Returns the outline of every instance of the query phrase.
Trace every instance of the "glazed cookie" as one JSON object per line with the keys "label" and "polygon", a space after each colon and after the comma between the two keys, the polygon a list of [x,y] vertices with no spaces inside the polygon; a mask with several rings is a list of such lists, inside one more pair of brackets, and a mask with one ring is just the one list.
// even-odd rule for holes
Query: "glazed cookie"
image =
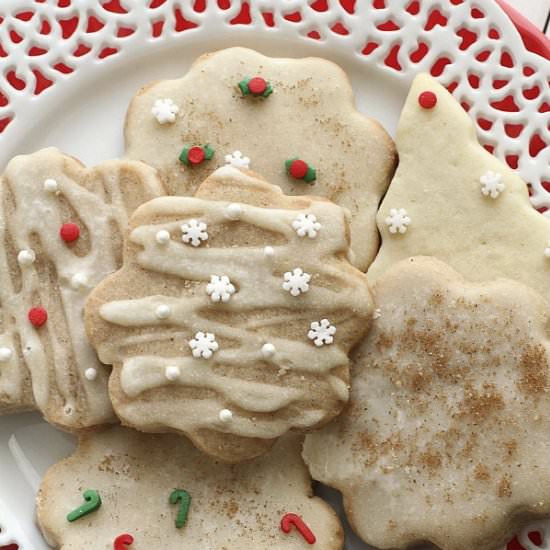
{"label": "glazed cookie", "polygon": [[142,202],[163,194],[154,169],[134,161],[109,161],[93,169],[86,169],[77,161],[53,149],[45,149],[34,154],[15,157],[8,165],[0,181],[2,205],[0,212],[0,319],[0,413],[16,412],[28,409],[39,409],[48,421],[64,429],[77,430],[113,421],[114,417],[107,390],[108,375],[86,338],[83,315],[84,302],[91,289],[104,277],[118,268],[122,261],[122,235],[129,214]]}
{"label": "glazed cookie", "polygon": [[433,258],[417,257],[398,263],[378,280],[374,288],[378,313],[368,336],[353,355],[351,399],[347,410],[335,421],[305,439],[304,455],[313,477],[342,491],[348,518],[361,538],[376,547],[406,549],[422,541],[432,543],[442,550],[490,550],[501,548],[528,519],[550,514],[550,487],[540,481],[550,478],[550,397],[548,393],[550,356],[548,305],[542,297],[522,284],[504,279],[483,283],[469,283],[447,265]]}
{"label": "glazed cookie", "polygon": [[396,158],[393,142],[382,127],[356,110],[351,86],[345,73],[336,65],[324,59],[274,59],[245,48],[232,48],[201,56],[194,64],[186,76],[178,80],[154,82],[137,93],[129,108],[126,124],[126,156],[143,161],[157,168],[171,195],[193,195],[202,181],[218,167],[228,164],[241,168],[251,168],[279,186],[286,195],[322,195],[351,211],[351,243],[355,256],[353,264],[365,271],[379,248],[375,222],[376,211],[394,170]]}
{"label": "glazed cookie", "polygon": [[143,431],[160,432],[173,430],[185,433],[205,452],[231,462],[259,456],[289,429],[307,430],[325,423],[339,413],[349,397],[348,352],[367,330],[372,312],[372,302],[365,275],[349,264],[348,226],[344,210],[323,198],[286,196],[275,186],[231,166],[218,169],[198,190],[197,198],[165,197],[142,205],[131,218],[123,268],[103,281],[90,296],[86,308],[88,334],[102,361],[114,366],[109,390],[115,410],[124,423]]}
{"label": "glazed cookie", "polygon": [[455,99],[429,75],[419,75],[415,80],[402,113],[396,138],[400,161],[399,167],[378,213],[378,226],[383,240],[380,251],[368,272],[369,281],[374,282],[393,264],[410,256],[419,255],[434,256],[446,262],[471,281],[487,281],[502,277],[518,281],[531,287],[550,300],[550,221],[534,210],[529,200],[527,187],[517,174],[485,150],[477,141],[473,122]]}
{"label": "glazed cookie", "polygon": [[[301,440],[298,436],[287,436],[277,443],[269,455],[246,465],[229,465],[216,462],[196,450],[185,437],[145,434],[115,426],[107,431],[82,436],[78,449],[72,456],[51,468],[46,475],[37,498],[39,523],[50,545],[61,550],[80,550],[86,548],[97,550],[125,549],[124,539],[130,548],[159,549],[194,548],[204,550],[247,550],[251,548],[281,550],[305,549],[312,543],[318,550],[341,550],[343,543],[343,532],[334,511],[320,499],[312,496],[311,481],[300,456]],[[82,504],[85,508],[84,513],[78,509]],[[86,490],[88,499],[82,497]]]}

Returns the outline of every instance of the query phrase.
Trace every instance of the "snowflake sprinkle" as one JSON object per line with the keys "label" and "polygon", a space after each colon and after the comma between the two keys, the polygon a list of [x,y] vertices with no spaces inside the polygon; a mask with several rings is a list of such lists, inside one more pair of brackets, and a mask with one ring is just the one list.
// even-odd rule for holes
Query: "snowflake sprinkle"
{"label": "snowflake sprinkle", "polygon": [[218,344],[215,339],[215,335],[211,333],[197,332],[192,340],[189,341],[189,345],[192,350],[192,353],[195,358],[201,358],[209,359],[218,348]]}
{"label": "snowflake sprinkle", "polygon": [[292,223],[293,228],[295,229],[298,236],[302,237],[307,236],[312,239],[316,237],[318,232],[321,228],[321,224],[317,221],[316,216],[312,214],[305,214],[301,213]]}
{"label": "snowflake sprinkle", "polygon": [[336,331],[336,327],[332,325],[327,319],[323,319],[319,322],[312,322],[310,326],[311,329],[308,333],[308,338],[312,340],[316,346],[322,346],[326,344],[332,344],[334,340],[333,337]]}
{"label": "snowflake sprinkle", "polygon": [[481,191],[484,196],[489,196],[494,199],[498,198],[498,197],[503,190],[504,192],[505,186],[502,182],[502,178],[501,174],[491,171],[487,171],[480,179],[481,185]]}
{"label": "snowflake sprinkle", "polygon": [[221,277],[216,275],[211,275],[210,283],[206,286],[206,291],[213,302],[219,302],[221,301],[225,303],[229,301],[231,297],[236,291],[235,287],[227,276],[223,275]]}
{"label": "snowflake sprinkle", "polygon": [[295,297],[309,290],[309,282],[311,278],[310,274],[303,272],[302,268],[296,268],[291,272],[286,272],[284,275],[284,281],[282,286],[284,290],[288,291],[291,295]]}
{"label": "snowflake sprinkle", "polygon": [[240,151],[234,151],[233,153],[225,155],[225,160],[226,166],[230,166],[238,168],[242,168],[249,169],[250,160],[249,157],[244,156]]}
{"label": "snowflake sprinkle", "polygon": [[390,209],[389,216],[385,218],[385,222],[388,227],[391,234],[394,234],[398,232],[402,234],[406,232],[408,225],[411,223],[411,219],[408,217],[406,209],[400,208],[398,209]]}
{"label": "snowflake sprinkle", "polygon": [[174,123],[176,119],[176,115],[179,111],[178,106],[174,104],[173,100],[169,99],[157,99],[151,111],[152,113],[160,124]]}
{"label": "snowflake sprinkle", "polygon": [[200,245],[202,241],[206,241],[208,238],[207,228],[207,224],[203,222],[200,222],[192,218],[188,223],[186,223],[181,226],[182,233],[182,241],[196,247]]}

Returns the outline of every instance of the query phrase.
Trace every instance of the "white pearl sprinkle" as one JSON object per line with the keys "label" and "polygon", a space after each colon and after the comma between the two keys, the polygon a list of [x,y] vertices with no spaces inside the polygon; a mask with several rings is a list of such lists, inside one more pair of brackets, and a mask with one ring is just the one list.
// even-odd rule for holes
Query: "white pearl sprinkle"
{"label": "white pearl sprinkle", "polygon": [[19,252],[17,257],[18,263],[22,266],[26,266],[30,265],[35,262],[36,258],[35,252],[34,251],[30,249],[26,250],[24,249]]}
{"label": "white pearl sprinkle", "polygon": [[169,317],[171,313],[171,310],[169,306],[164,304],[160,304],[156,309],[155,312],[156,316],[160,319],[165,319]]}
{"label": "white pearl sprinkle", "polygon": [[165,377],[170,381],[175,381],[180,377],[181,373],[180,368],[176,366],[167,366],[165,370]]}
{"label": "white pearl sprinkle", "polygon": [[92,381],[96,380],[98,373],[96,369],[94,368],[90,368],[86,369],[84,374],[86,379],[90,381]]}
{"label": "white pearl sprinkle", "polygon": [[233,220],[238,220],[241,218],[242,212],[242,208],[240,204],[236,203],[231,203],[226,207],[225,211],[225,215],[228,219]]}
{"label": "white pearl sprinkle", "polygon": [[219,413],[219,417],[222,422],[227,422],[231,421],[233,417],[233,413],[228,409],[222,409]]}
{"label": "white pearl sprinkle", "polygon": [[276,349],[274,345],[270,343],[267,343],[262,346],[261,352],[262,350],[262,355],[266,358],[272,357],[276,352]]}
{"label": "white pearl sprinkle", "polygon": [[158,244],[167,244],[170,240],[170,233],[165,230],[161,230],[156,233],[156,234],[155,238]]}
{"label": "white pearl sprinkle", "polygon": [[88,281],[87,277],[83,274],[81,273],[77,273],[73,275],[71,279],[70,284],[73,289],[78,290],[83,288],[87,285]]}
{"label": "white pearl sprinkle", "polygon": [[56,180],[49,178],[49,179],[44,180],[43,187],[45,191],[50,193],[54,193],[58,191],[58,184]]}
{"label": "white pearl sprinkle", "polygon": [[270,246],[266,246],[264,249],[264,255],[267,257],[273,257],[275,252],[274,248]]}
{"label": "white pearl sprinkle", "polygon": [[1,347],[0,350],[0,362],[5,362],[10,360],[12,356],[13,353],[11,349],[6,347]]}

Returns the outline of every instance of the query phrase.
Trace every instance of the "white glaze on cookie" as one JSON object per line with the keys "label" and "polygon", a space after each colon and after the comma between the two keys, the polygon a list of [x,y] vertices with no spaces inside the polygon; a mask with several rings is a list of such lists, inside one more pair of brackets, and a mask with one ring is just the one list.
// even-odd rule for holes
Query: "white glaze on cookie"
{"label": "white glaze on cookie", "polygon": [[[226,215],[228,202],[164,196],[141,207],[136,214],[129,237],[128,268],[179,280],[183,286],[189,281],[199,285],[191,295],[183,291],[181,296],[152,295],[103,303],[99,309],[99,317],[108,323],[128,330],[116,329],[118,336],[94,343],[104,363],[120,363],[120,388],[127,398],[122,415],[129,411],[135,421],[142,395],[166,386],[203,389],[210,398],[192,401],[193,414],[179,414],[170,425],[189,433],[205,427],[247,437],[276,438],[292,427],[308,428],[327,417],[324,402],[311,401],[311,385],[322,387],[327,401],[344,403],[348,398],[347,377],[334,369],[347,367],[350,332],[349,324],[338,333],[333,345],[319,348],[307,338],[312,320],[326,316],[335,322],[354,322],[366,327],[372,304],[365,277],[342,259],[349,248],[344,210],[328,201],[311,200],[307,210],[324,225],[316,239],[301,238],[293,226],[298,211],[284,208],[268,208],[246,205],[239,220],[228,222]],[[180,346],[177,352],[168,347],[165,354],[132,353],[132,346],[139,345],[145,351],[149,344],[164,340],[188,341],[198,331],[214,334],[220,348],[209,358],[194,358]],[[191,218],[206,223],[211,234],[207,246],[193,247],[174,239],[161,248],[154,239],[160,229],[173,233]],[[308,293],[295,298],[281,287],[282,276],[297,261],[312,277]],[[213,302],[205,290],[213,273],[225,274],[238,290],[227,303]],[[251,236],[260,230],[263,240],[250,247],[246,242],[222,246],[215,236],[227,231],[241,223]],[[242,184],[259,181],[233,168],[221,168],[213,177],[243,179]],[[228,406],[233,414],[233,421],[220,426],[219,411]],[[160,304],[168,304],[171,312],[170,319],[160,319],[154,314]],[[168,381],[165,374],[168,365],[177,366],[182,374],[176,380]],[[282,328],[291,322],[302,327],[290,335],[282,334]],[[293,374],[300,382],[288,386],[280,371]],[[253,380],[249,374],[259,370],[270,373],[267,379]],[[274,255],[266,262],[265,246],[271,242]],[[124,269],[112,286],[124,285]],[[221,309],[228,316],[225,323],[216,316]],[[219,374],[226,369],[238,375]]]}
{"label": "white glaze on cookie", "polygon": [[[2,322],[0,345],[16,350],[8,361],[1,366],[0,387],[0,411],[4,400],[14,403],[23,398],[24,383],[29,375],[35,404],[49,419],[50,412],[55,423],[72,429],[112,421],[113,415],[106,388],[107,376],[87,338],[83,320],[84,303],[91,288],[118,267],[116,259],[120,254],[113,243],[113,237],[126,226],[127,218],[127,201],[119,184],[118,171],[122,169],[116,162],[108,163],[93,171],[87,171],[80,164],[51,148],[32,155],[17,157],[10,162],[0,184],[2,207],[0,218],[0,286]],[[62,223],[77,221],[85,229],[87,237],[81,248],[66,245],[58,235]],[[49,319],[43,327],[35,328],[29,321],[27,315],[30,307],[42,306],[49,312]],[[16,269],[19,251],[33,250],[35,261]],[[44,185],[44,173],[56,178],[55,194]],[[86,374],[96,370],[97,380],[92,384]],[[160,186],[155,189],[149,188],[149,197],[159,195]],[[63,412],[70,414],[70,418],[63,419]]]}

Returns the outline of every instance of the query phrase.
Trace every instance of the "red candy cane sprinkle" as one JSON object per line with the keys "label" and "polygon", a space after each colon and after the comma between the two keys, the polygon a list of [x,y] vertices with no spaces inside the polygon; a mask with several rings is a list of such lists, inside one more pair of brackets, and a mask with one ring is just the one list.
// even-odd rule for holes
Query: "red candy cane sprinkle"
{"label": "red candy cane sprinkle", "polygon": [[292,161],[289,168],[289,174],[294,178],[299,179],[303,179],[306,175],[308,170],[308,166],[306,162],[300,159],[297,159]]}
{"label": "red candy cane sprinkle", "polygon": [[127,546],[133,544],[134,540],[133,536],[129,534],[122,534],[117,537],[114,541],[114,550],[127,550]]}
{"label": "red candy cane sprinkle", "polygon": [[194,146],[189,149],[188,154],[188,160],[190,164],[197,165],[201,163],[205,160],[205,152],[203,148],[198,146]]}
{"label": "red candy cane sprinkle", "polygon": [[262,95],[267,89],[268,84],[264,78],[258,76],[251,79],[248,83],[248,87],[250,92],[254,95]]}
{"label": "red candy cane sprinkle", "polygon": [[41,327],[47,322],[48,316],[47,312],[44,308],[40,307],[32,307],[28,312],[28,318],[32,325],[36,327]]}
{"label": "red candy cane sprinkle", "polygon": [[425,109],[430,109],[434,108],[437,103],[437,97],[435,93],[428,91],[424,91],[418,96],[418,101],[421,107]]}
{"label": "red candy cane sprinkle", "polygon": [[79,238],[80,234],[80,230],[77,224],[71,223],[66,223],[61,226],[60,231],[60,236],[63,241],[68,242],[74,242]]}
{"label": "red candy cane sprinkle", "polygon": [[291,531],[293,525],[302,536],[308,544],[314,544],[316,541],[316,537],[309,528],[304,522],[301,517],[296,514],[292,513],[287,513],[282,517],[280,526],[282,531],[287,534]]}

